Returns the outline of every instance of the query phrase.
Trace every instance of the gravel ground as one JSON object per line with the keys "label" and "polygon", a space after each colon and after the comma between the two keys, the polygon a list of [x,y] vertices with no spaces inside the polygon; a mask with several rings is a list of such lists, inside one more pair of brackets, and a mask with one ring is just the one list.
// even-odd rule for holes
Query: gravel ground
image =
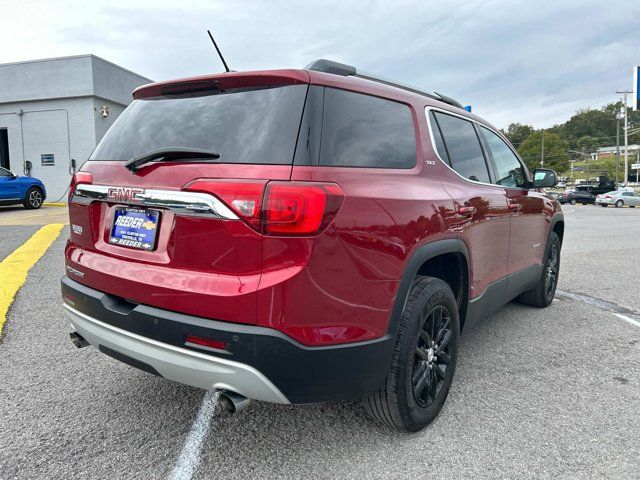
{"label": "gravel ground", "polygon": [[[449,397],[438,419],[422,433],[397,434],[369,421],[358,404],[347,403],[306,406],[285,406],[257,403],[241,415],[214,417],[195,478],[423,478],[429,475],[442,478],[640,478],[640,328],[622,320],[606,308],[562,295],[545,311],[511,303],[462,338],[457,373]],[[67,339],[68,323],[63,314],[59,296],[59,278],[63,273],[64,232],[30,273],[9,314],[6,336],[0,347],[0,478],[168,478],[200,407],[204,392],[148,375],[110,359],[91,348],[76,350]],[[597,297],[620,305],[630,317],[640,321],[637,296],[638,268],[630,268],[640,228],[640,210],[568,207],[560,286],[565,291]],[[2,237],[9,227],[0,227]]]}

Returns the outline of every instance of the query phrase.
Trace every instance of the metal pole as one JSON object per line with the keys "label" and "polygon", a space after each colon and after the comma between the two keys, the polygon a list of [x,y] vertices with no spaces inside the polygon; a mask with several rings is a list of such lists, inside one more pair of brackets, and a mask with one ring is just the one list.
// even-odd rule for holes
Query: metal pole
{"label": "metal pole", "polygon": [[620,122],[620,117],[619,112],[616,115],[616,171],[616,179],[615,181],[616,189],[618,188],[619,180],[619,174],[620,152],[619,146]]}
{"label": "metal pole", "polygon": [[541,144],[541,167],[545,168],[544,167],[544,130],[542,130],[541,135],[542,135]]}
{"label": "metal pole", "polygon": [[636,173],[636,182],[637,184],[640,183],[640,153],[637,153],[636,168],[637,166]]}
{"label": "metal pole", "polygon": [[624,121],[624,130],[625,150],[624,154],[625,162],[625,166],[623,174],[623,182],[626,187],[628,183],[628,112],[627,95],[633,92],[628,91],[617,91],[616,93],[623,95]]}
{"label": "metal pole", "polygon": [[628,184],[628,111],[627,96],[627,92],[625,92],[624,97],[624,107],[625,111],[624,126],[624,136],[625,148],[624,157],[625,161],[624,166],[625,164],[624,175],[624,183],[626,187]]}

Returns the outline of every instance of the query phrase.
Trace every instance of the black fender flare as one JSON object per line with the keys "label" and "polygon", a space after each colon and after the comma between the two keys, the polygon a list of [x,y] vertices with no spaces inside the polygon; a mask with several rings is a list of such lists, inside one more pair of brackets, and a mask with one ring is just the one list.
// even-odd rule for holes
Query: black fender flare
{"label": "black fender flare", "polygon": [[[548,235],[549,236],[552,231],[554,231],[555,227],[557,223],[562,222],[563,224],[563,232],[564,230],[564,216],[562,212],[556,212],[553,216],[550,221],[550,225]],[[563,240],[563,238],[562,237],[561,240],[561,244]]]}
{"label": "black fender flare", "polygon": [[[461,239],[455,238],[432,241],[417,248],[411,255],[407,261],[396,295],[388,327],[388,335],[395,339],[399,323],[412,285],[421,266],[427,261],[440,255],[450,253],[458,253],[464,256],[467,266],[467,270],[469,270],[469,253],[466,244]],[[469,271],[467,271],[466,280],[468,284],[470,276]],[[463,301],[467,302],[466,297]]]}

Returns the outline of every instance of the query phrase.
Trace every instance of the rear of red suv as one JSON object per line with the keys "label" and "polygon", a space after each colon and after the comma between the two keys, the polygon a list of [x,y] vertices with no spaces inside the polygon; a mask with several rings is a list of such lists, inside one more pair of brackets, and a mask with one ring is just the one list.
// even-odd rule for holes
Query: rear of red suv
{"label": "rear of red suv", "polygon": [[[445,400],[455,372],[458,334],[465,323],[471,324],[513,298],[536,286],[527,303],[548,306],[555,291],[561,241],[549,233],[561,214],[538,187],[554,183],[555,174],[542,172],[539,186],[505,142],[502,153],[493,155],[484,136],[491,132],[503,144],[497,132],[450,99],[368,78],[349,66],[321,60],[308,69],[231,73],[147,85],[134,91],[134,101],[116,121],[71,183],[69,197],[70,237],[65,250],[66,274],[62,281],[63,301],[73,327],[71,338],[77,346],[92,345],[109,356],[156,375],[201,388],[222,390],[241,407],[243,398],[280,403],[304,403],[363,398],[370,415],[398,429],[418,430],[435,418]],[[428,123],[434,109],[449,120],[443,140]],[[519,222],[520,236],[509,235],[515,219]],[[508,171],[506,179],[497,175],[498,168]],[[486,171],[481,179],[475,165]]]}

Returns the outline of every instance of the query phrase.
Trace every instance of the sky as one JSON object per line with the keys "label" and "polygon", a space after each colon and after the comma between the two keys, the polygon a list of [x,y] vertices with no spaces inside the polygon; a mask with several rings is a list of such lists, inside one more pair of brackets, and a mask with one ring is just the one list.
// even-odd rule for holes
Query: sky
{"label": "sky", "polygon": [[257,1],[185,0],[181,2],[160,0],[91,0],[0,0],[0,63],[91,53],[157,81],[223,71],[205,31],[211,29],[231,69],[240,71],[279,68],[300,68],[317,58],[329,58],[429,91],[441,92],[473,107],[473,112],[502,128],[515,121],[542,128],[566,121],[576,109],[595,108],[619,99],[616,90],[632,89],[632,67],[640,64],[640,1],[516,0],[331,1],[323,2],[284,0]]}

